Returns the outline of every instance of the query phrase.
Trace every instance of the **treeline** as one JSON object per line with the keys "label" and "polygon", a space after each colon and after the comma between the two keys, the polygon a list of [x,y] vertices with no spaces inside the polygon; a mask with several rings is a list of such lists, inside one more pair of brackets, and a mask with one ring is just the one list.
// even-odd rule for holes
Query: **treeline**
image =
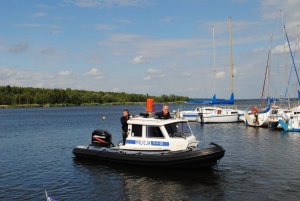
{"label": "treeline", "polygon": [[21,87],[11,86],[0,86],[0,105],[18,106],[19,105],[33,105],[37,106],[54,105],[89,105],[112,104],[114,103],[119,104],[130,103],[145,102],[148,97],[154,98],[156,102],[179,102],[188,100],[188,97],[178,96],[173,94],[169,95],[154,96],[150,96],[146,94],[132,94],[121,92],[105,92],[101,91],[97,92],[93,91],[78,90],[66,89],[47,89],[43,88]]}

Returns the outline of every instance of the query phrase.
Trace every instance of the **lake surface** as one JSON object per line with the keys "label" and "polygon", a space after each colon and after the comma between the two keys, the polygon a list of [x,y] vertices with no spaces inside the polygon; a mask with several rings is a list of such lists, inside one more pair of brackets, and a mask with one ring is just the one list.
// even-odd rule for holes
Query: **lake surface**
{"label": "lake surface", "polygon": [[[0,109],[0,200],[45,200],[44,190],[46,189],[49,195],[60,201],[65,200],[202,200],[298,200],[300,196],[300,133],[288,133],[278,130],[246,127],[243,123],[201,125],[197,123],[190,123],[191,127],[203,147],[212,142],[222,145],[226,150],[225,156],[220,162],[218,167],[210,171],[196,170],[162,170],[120,165],[109,165],[77,160],[73,157],[72,150],[76,145],[85,145],[90,143],[91,132],[97,128],[105,129],[113,133],[113,142],[116,143],[121,140],[120,124],[119,120],[123,108],[128,108],[131,114],[138,114],[144,111],[144,105],[133,105],[129,106],[72,107],[60,108],[35,108],[13,109]],[[242,101],[238,103],[240,107],[245,108],[251,103]],[[181,107],[183,105],[171,105],[171,110]]]}

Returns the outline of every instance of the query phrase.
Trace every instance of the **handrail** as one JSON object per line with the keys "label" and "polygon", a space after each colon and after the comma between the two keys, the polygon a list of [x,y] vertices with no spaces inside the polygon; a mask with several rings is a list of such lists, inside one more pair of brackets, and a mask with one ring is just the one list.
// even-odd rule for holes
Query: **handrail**
{"label": "handrail", "polygon": [[[195,142],[191,142],[187,145],[186,149],[190,149],[195,148],[197,147],[200,141],[193,141]],[[191,146],[191,144],[196,144],[196,146]]]}

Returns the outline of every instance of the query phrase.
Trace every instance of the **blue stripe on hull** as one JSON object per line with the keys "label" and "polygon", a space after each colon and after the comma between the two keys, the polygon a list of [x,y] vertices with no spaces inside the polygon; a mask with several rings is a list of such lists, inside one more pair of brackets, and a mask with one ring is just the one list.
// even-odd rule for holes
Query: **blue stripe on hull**
{"label": "blue stripe on hull", "polygon": [[198,117],[198,115],[190,114],[192,115],[185,115],[184,113],[183,117]]}
{"label": "blue stripe on hull", "polygon": [[169,146],[169,142],[156,141],[152,141],[138,140],[126,140],[126,144],[134,144],[138,145],[153,146]]}

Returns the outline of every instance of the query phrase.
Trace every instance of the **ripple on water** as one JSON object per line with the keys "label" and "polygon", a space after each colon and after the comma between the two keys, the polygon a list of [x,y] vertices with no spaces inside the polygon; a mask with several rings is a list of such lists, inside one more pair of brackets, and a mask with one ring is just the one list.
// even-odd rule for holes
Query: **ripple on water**
{"label": "ripple on water", "polygon": [[[0,131],[0,200],[45,200],[44,192],[45,188],[50,195],[58,200],[298,200],[300,189],[300,137],[299,133],[286,133],[276,130],[246,127],[243,123],[201,125],[197,123],[191,123],[191,127],[197,138],[201,141],[200,146],[207,146],[211,141],[221,145],[226,149],[225,155],[215,170],[210,171],[194,170],[182,170],[178,171],[157,169],[145,169],[133,166],[99,164],[89,161],[82,161],[74,159],[72,152],[73,147],[79,144],[88,144],[90,140],[90,133],[96,128],[103,128],[109,130],[113,135],[113,141],[118,142],[121,138],[119,123],[120,114],[124,106],[103,106],[99,107],[45,108],[23,109],[10,109],[1,111]],[[126,106],[133,114],[137,114],[145,108],[138,106]],[[177,109],[178,105],[171,105],[171,110]],[[104,115],[107,116],[105,120],[98,118]]]}

